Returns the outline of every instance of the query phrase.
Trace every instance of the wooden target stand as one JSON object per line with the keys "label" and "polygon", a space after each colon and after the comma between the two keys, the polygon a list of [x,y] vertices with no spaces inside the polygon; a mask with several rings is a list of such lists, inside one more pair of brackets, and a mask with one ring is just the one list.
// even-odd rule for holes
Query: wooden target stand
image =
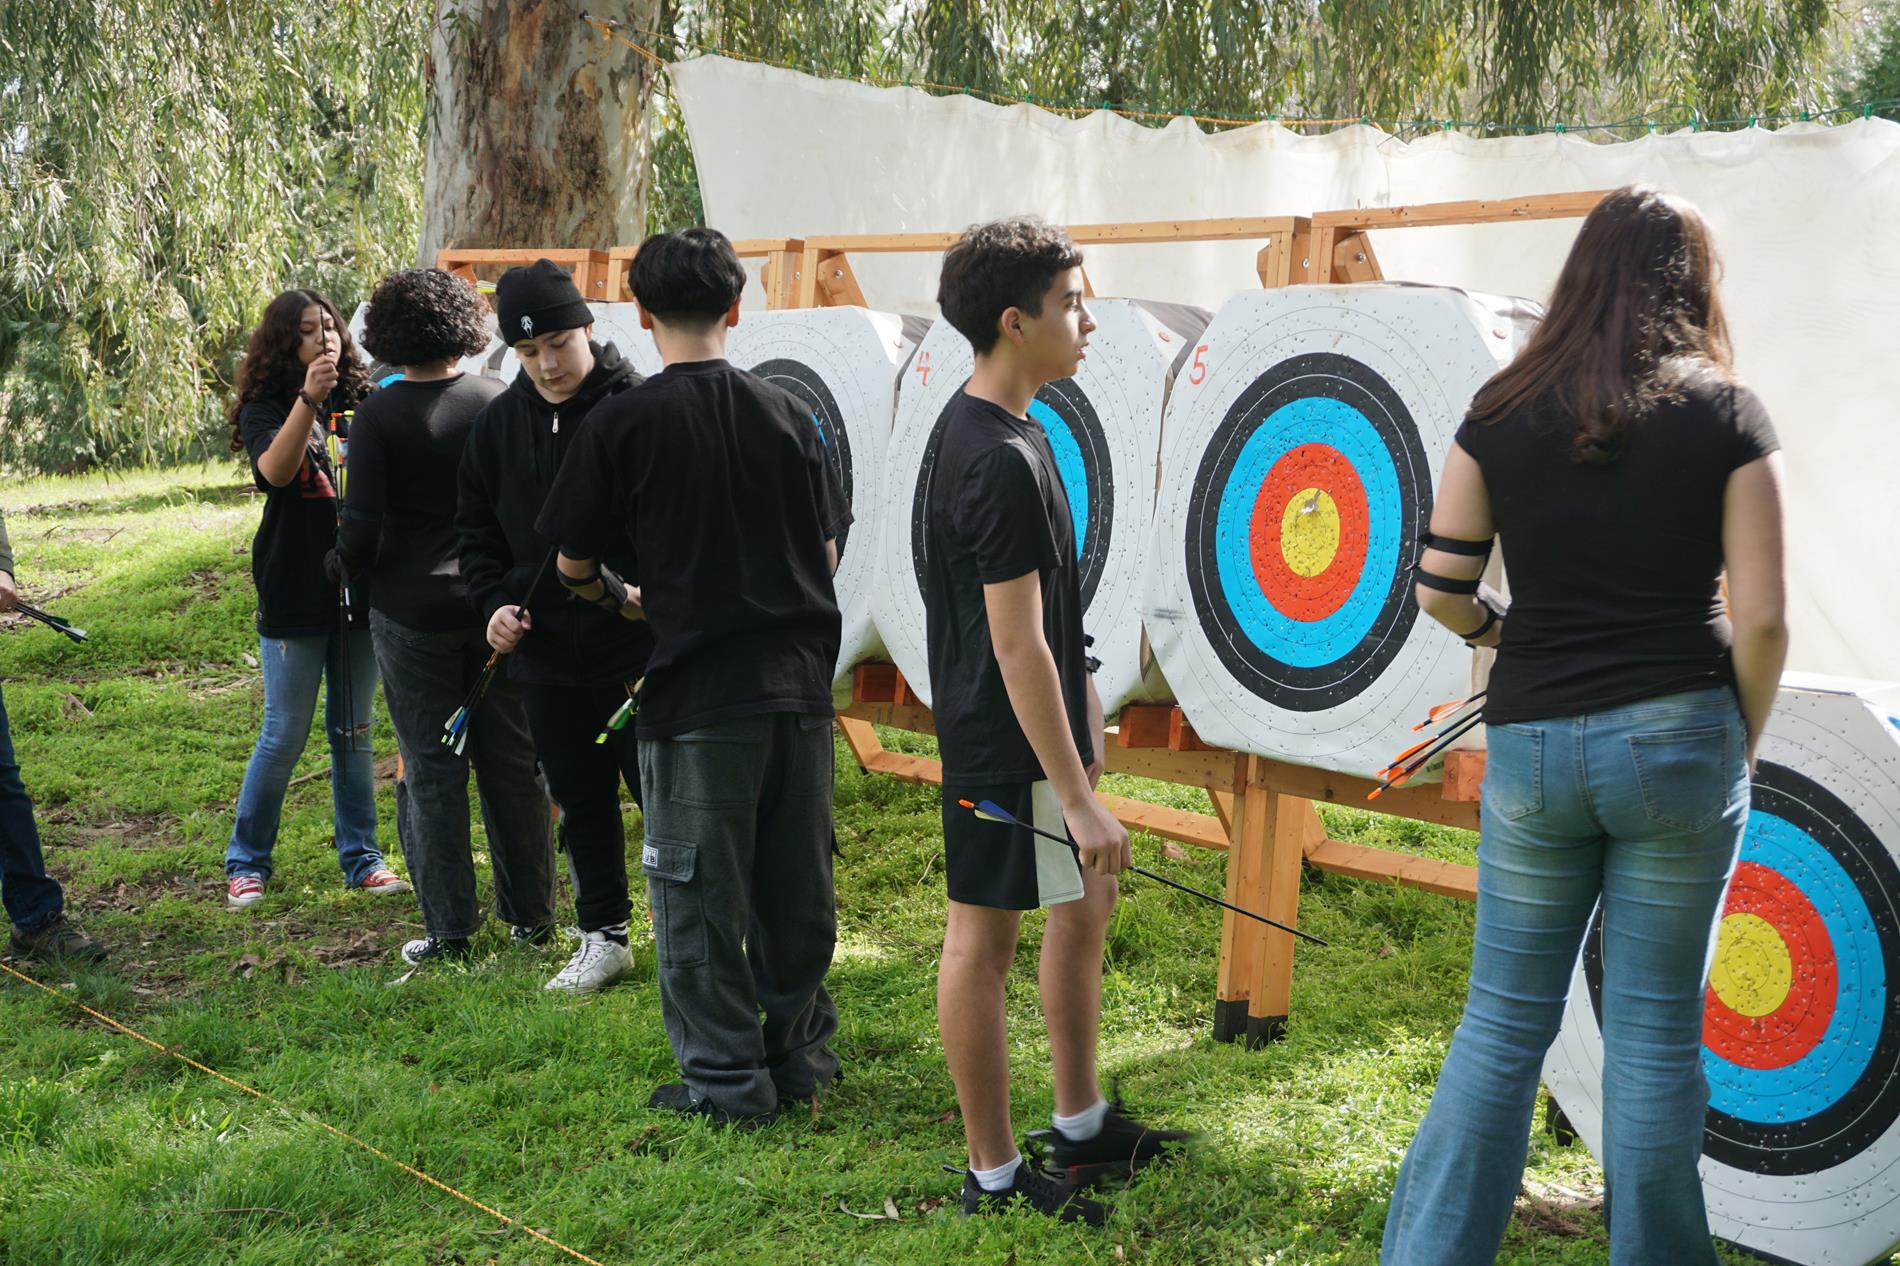
{"label": "wooden target stand", "polygon": [[[1099,796],[1124,825],[1188,845],[1227,853],[1226,900],[1296,926],[1302,866],[1475,900],[1476,868],[1328,838],[1315,806],[1323,802],[1365,810],[1374,781],[1207,745],[1200,741],[1181,709],[1167,704],[1125,707],[1102,738],[1108,770],[1205,789],[1216,812],[1204,815],[1114,795]],[[1487,224],[1581,217],[1604,196],[1599,191],[1286,216],[1075,225],[1068,230],[1079,246],[1249,240],[1261,242],[1255,266],[1262,287],[1382,280],[1370,230]],[[867,305],[849,260],[854,253],[938,252],[956,243],[960,233],[905,233],[747,240],[733,243],[742,258],[763,258],[762,281],[769,309]],[[1289,1015],[1295,939],[1229,912],[1223,915],[1213,1027],[1215,1038],[1255,1046],[1280,1037]],[[851,704],[838,713],[837,725],[860,768],[911,782],[941,784],[940,762],[886,749],[875,726],[934,736],[932,715],[909,689],[893,664],[867,663],[854,669]],[[1477,751],[1448,752],[1442,782],[1387,790],[1377,802],[1379,813],[1476,830],[1484,754]],[[605,251],[443,250],[437,266],[474,281],[477,269],[549,259],[572,267],[584,296],[624,302],[626,265],[639,248],[625,245]]]}

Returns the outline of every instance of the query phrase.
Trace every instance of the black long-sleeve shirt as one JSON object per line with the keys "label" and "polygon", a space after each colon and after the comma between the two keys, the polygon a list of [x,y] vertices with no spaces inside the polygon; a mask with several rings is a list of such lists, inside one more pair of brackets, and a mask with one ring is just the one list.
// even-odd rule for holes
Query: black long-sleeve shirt
{"label": "black long-sleeve shirt", "polygon": [[459,565],[459,544],[455,526],[458,469],[474,418],[504,387],[493,379],[463,375],[454,378],[417,382],[403,378],[370,395],[358,406],[351,434],[338,555],[353,585],[362,593],[366,580],[369,605],[397,623],[420,630],[447,631],[478,623]]}

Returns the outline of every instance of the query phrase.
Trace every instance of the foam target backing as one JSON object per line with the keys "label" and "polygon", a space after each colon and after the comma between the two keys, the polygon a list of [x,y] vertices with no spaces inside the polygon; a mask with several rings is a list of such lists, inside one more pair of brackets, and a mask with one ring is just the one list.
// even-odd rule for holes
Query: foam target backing
{"label": "foam target backing", "polygon": [[1169,402],[1143,622],[1163,673],[1200,738],[1212,744],[1351,774],[1371,775],[1415,739],[1408,726],[1432,706],[1471,693],[1471,652],[1417,610],[1410,573],[1430,521],[1433,491],[1458,426],[1477,388],[1513,356],[1535,324],[1535,305],[1439,287],[1372,284],[1243,292],[1221,308],[1178,375]]}
{"label": "foam target backing", "polygon": [[[1749,820],[1718,926],[1703,1014],[1703,1069],[1710,1091],[1700,1167],[1711,1229],[1717,1237],[1775,1260],[1807,1266],[1870,1266],[1900,1249],[1900,1017],[1893,978],[1900,966],[1900,691],[1790,673],[1760,744]],[[1602,969],[1600,910],[1586,935],[1559,1034],[1545,1061],[1544,1082],[1579,1134],[1599,1156],[1603,1133],[1601,997]]]}
{"label": "foam target backing", "polygon": [[839,538],[839,567],[834,579],[844,621],[837,677],[842,681],[856,662],[885,654],[873,618],[873,597],[879,583],[877,548],[880,480],[895,407],[895,375],[913,349],[901,317],[852,307],[747,313],[729,335],[728,359],[734,364],[790,392],[808,409],[834,476],[852,508],[854,522]]}
{"label": "foam target backing", "polygon": [[[1072,515],[1087,631],[1095,640],[1092,653],[1103,661],[1094,679],[1108,715],[1132,699],[1158,696],[1166,689],[1144,652],[1140,613],[1163,406],[1172,370],[1206,319],[1198,310],[1092,298],[1086,305],[1096,324],[1085,358],[1073,377],[1044,385],[1030,405],[1029,418],[1042,427],[1056,460]],[[896,420],[884,469],[880,516],[882,580],[875,598],[875,619],[890,657],[921,699],[931,699],[922,582],[927,543],[927,506],[946,411],[974,370],[974,355],[967,340],[946,322],[937,322],[923,339],[901,375]]]}

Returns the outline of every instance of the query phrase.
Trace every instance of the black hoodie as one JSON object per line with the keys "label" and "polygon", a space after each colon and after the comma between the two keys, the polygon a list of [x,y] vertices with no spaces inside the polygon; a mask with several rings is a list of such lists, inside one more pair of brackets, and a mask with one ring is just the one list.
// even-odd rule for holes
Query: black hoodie
{"label": "black hoodie", "polygon": [[[456,528],[469,600],[485,624],[502,605],[521,604],[530,611],[532,627],[507,659],[514,680],[554,684],[630,682],[642,677],[654,641],[649,628],[575,599],[560,583],[551,564],[541,567],[555,543],[535,531],[534,524],[568,450],[596,403],[643,381],[613,345],[593,344],[596,365],[573,396],[557,405],[547,402],[524,371],[481,412],[472,425],[460,465]],[[602,554],[608,566],[634,584],[639,573],[632,547],[622,531]],[[532,596],[525,592],[538,571],[542,576]]]}

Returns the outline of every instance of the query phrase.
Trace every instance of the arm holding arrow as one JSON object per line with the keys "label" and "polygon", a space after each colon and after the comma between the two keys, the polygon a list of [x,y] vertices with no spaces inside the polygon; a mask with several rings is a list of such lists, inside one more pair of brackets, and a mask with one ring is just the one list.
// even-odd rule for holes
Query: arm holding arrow
{"label": "arm holding arrow", "polygon": [[[982,586],[992,646],[1014,714],[1058,800],[1084,868],[1098,875],[1114,875],[1133,863],[1127,830],[1094,795],[1093,784],[1100,771],[1083,766],[1069,727],[1056,663],[1043,633],[1043,608],[1039,573],[1033,571],[1014,579]],[[1090,712],[1094,735],[1101,735],[1101,706],[1090,681]]]}

